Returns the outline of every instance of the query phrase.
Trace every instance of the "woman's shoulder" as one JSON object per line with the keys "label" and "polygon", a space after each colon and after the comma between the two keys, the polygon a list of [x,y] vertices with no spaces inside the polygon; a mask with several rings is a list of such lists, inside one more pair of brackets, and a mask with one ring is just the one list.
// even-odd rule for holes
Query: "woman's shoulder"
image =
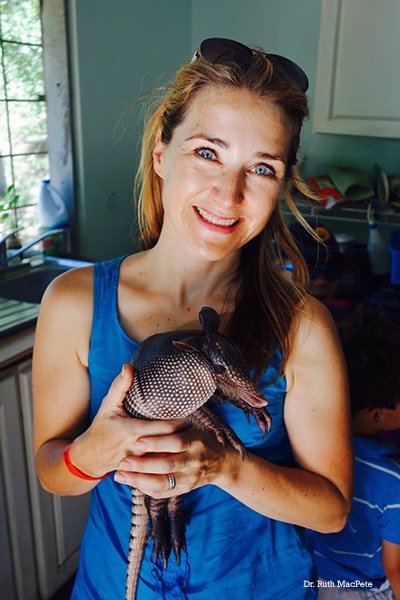
{"label": "woman's shoulder", "polygon": [[91,332],[93,307],[93,266],[74,269],[67,271],[53,280],[46,290],[42,299],[35,337],[35,347],[40,347],[41,339],[56,349],[58,340],[63,340],[64,344],[72,348],[82,364],[86,364]]}
{"label": "woman's shoulder", "polygon": [[71,298],[78,299],[83,302],[93,301],[93,288],[94,266],[87,266],[85,267],[71,269],[56,277],[50,284],[46,290],[43,298],[42,303],[48,304],[59,303],[67,303],[69,306]]}
{"label": "woman's shoulder", "polygon": [[290,331],[291,342],[293,347],[305,344],[306,343],[315,342],[315,338],[333,337],[336,339],[337,333],[337,329],[329,309],[313,296],[306,294],[299,305],[293,320]]}
{"label": "woman's shoulder", "polygon": [[304,368],[309,369],[313,365],[331,362],[332,365],[342,364],[343,358],[341,346],[335,323],[327,307],[312,296],[307,294],[298,309],[293,320],[289,336],[290,342],[290,350],[287,365],[287,373]]}

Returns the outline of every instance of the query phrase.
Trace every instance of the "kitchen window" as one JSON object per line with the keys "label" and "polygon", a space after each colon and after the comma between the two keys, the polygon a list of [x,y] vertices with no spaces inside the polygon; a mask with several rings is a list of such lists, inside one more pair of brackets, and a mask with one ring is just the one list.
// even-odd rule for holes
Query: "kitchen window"
{"label": "kitchen window", "polygon": [[17,226],[23,228],[19,236],[24,243],[37,235],[38,229],[36,204],[42,179],[51,179],[52,184],[64,197],[68,206],[72,196],[72,150],[69,120],[69,95],[64,5],[63,0],[0,0],[0,204],[0,235]]}

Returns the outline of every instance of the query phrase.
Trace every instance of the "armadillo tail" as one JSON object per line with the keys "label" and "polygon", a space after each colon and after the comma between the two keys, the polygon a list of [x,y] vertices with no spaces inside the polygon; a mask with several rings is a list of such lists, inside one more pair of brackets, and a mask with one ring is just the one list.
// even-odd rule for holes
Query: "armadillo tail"
{"label": "armadillo tail", "polygon": [[127,572],[126,591],[126,600],[135,600],[138,579],[146,540],[148,515],[144,500],[144,494],[135,488],[132,488],[132,517],[131,534],[129,548]]}

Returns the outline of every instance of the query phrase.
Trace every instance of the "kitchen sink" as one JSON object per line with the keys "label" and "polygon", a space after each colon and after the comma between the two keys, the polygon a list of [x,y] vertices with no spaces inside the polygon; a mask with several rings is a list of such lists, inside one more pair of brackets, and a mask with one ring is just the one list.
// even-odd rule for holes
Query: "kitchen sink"
{"label": "kitchen sink", "polygon": [[40,303],[45,290],[52,280],[59,275],[65,272],[65,268],[55,266],[49,267],[37,269],[19,276],[2,281],[0,279],[0,297],[32,303]]}
{"label": "kitchen sink", "polygon": [[7,269],[0,271],[0,298],[4,298],[17,301],[40,304],[40,303],[45,290],[54,278],[70,269],[91,264],[87,262],[68,259],[54,259],[43,261],[42,264],[23,266],[23,268]]}
{"label": "kitchen sink", "polygon": [[93,264],[88,262],[69,259],[36,257],[31,259],[25,259],[20,263],[15,263],[0,270],[0,338],[4,337],[35,324],[39,311],[39,305],[45,290],[54,278],[68,270],[79,267],[87,266]]}

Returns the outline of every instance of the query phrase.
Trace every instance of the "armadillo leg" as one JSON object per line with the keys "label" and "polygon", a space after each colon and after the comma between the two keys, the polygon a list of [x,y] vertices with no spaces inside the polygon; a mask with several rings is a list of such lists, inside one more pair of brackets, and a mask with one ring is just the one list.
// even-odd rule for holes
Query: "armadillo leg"
{"label": "armadillo leg", "polygon": [[126,600],[135,600],[137,585],[146,539],[148,516],[144,499],[144,494],[135,488],[132,488],[132,519],[131,534],[129,548],[127,573],[126,592]]}
{"label": "armadillo leg", "polygon": [[259,427],[263,433],[263,439],[267,431],[269,432],[271,425],[271,418],[266,407],[257,408],[250,405],[240,397],[232,396],[224,396],[222,393],[218,393],[218,397],[243,410],[249,421],[249,414],[253,415]]}
{"label": "armadillo leg", "polygon": [[197,409],[190,414],[190,420],[213,432],[220,443],[225,447],[225,442],[227,439],[240,454],[242,460],[244,460],[245,450],[243,444],[232,428],[228,425],[209,408],[205,404],[203,406]]}
{"label": "armadillo leg", "polygon": [[180,563],[181,548],[186,552],[185,528],[183,508],[184,495],[168,498],[167,511],[169,523],[171,540],[172,545],[178,566]]}
{"label": "armadillo leg", "polygon": [[146,495],[145,499],[150,521],[150,529],[147,537],[146,542],[153,540],[153,552],[154,562],[156,562],[160,553],[164,564],[164,569],[166,569],[171,550],[170,534],[168,521],[166,519],[166,513],[167,499],[157,499],[147,496]]}

